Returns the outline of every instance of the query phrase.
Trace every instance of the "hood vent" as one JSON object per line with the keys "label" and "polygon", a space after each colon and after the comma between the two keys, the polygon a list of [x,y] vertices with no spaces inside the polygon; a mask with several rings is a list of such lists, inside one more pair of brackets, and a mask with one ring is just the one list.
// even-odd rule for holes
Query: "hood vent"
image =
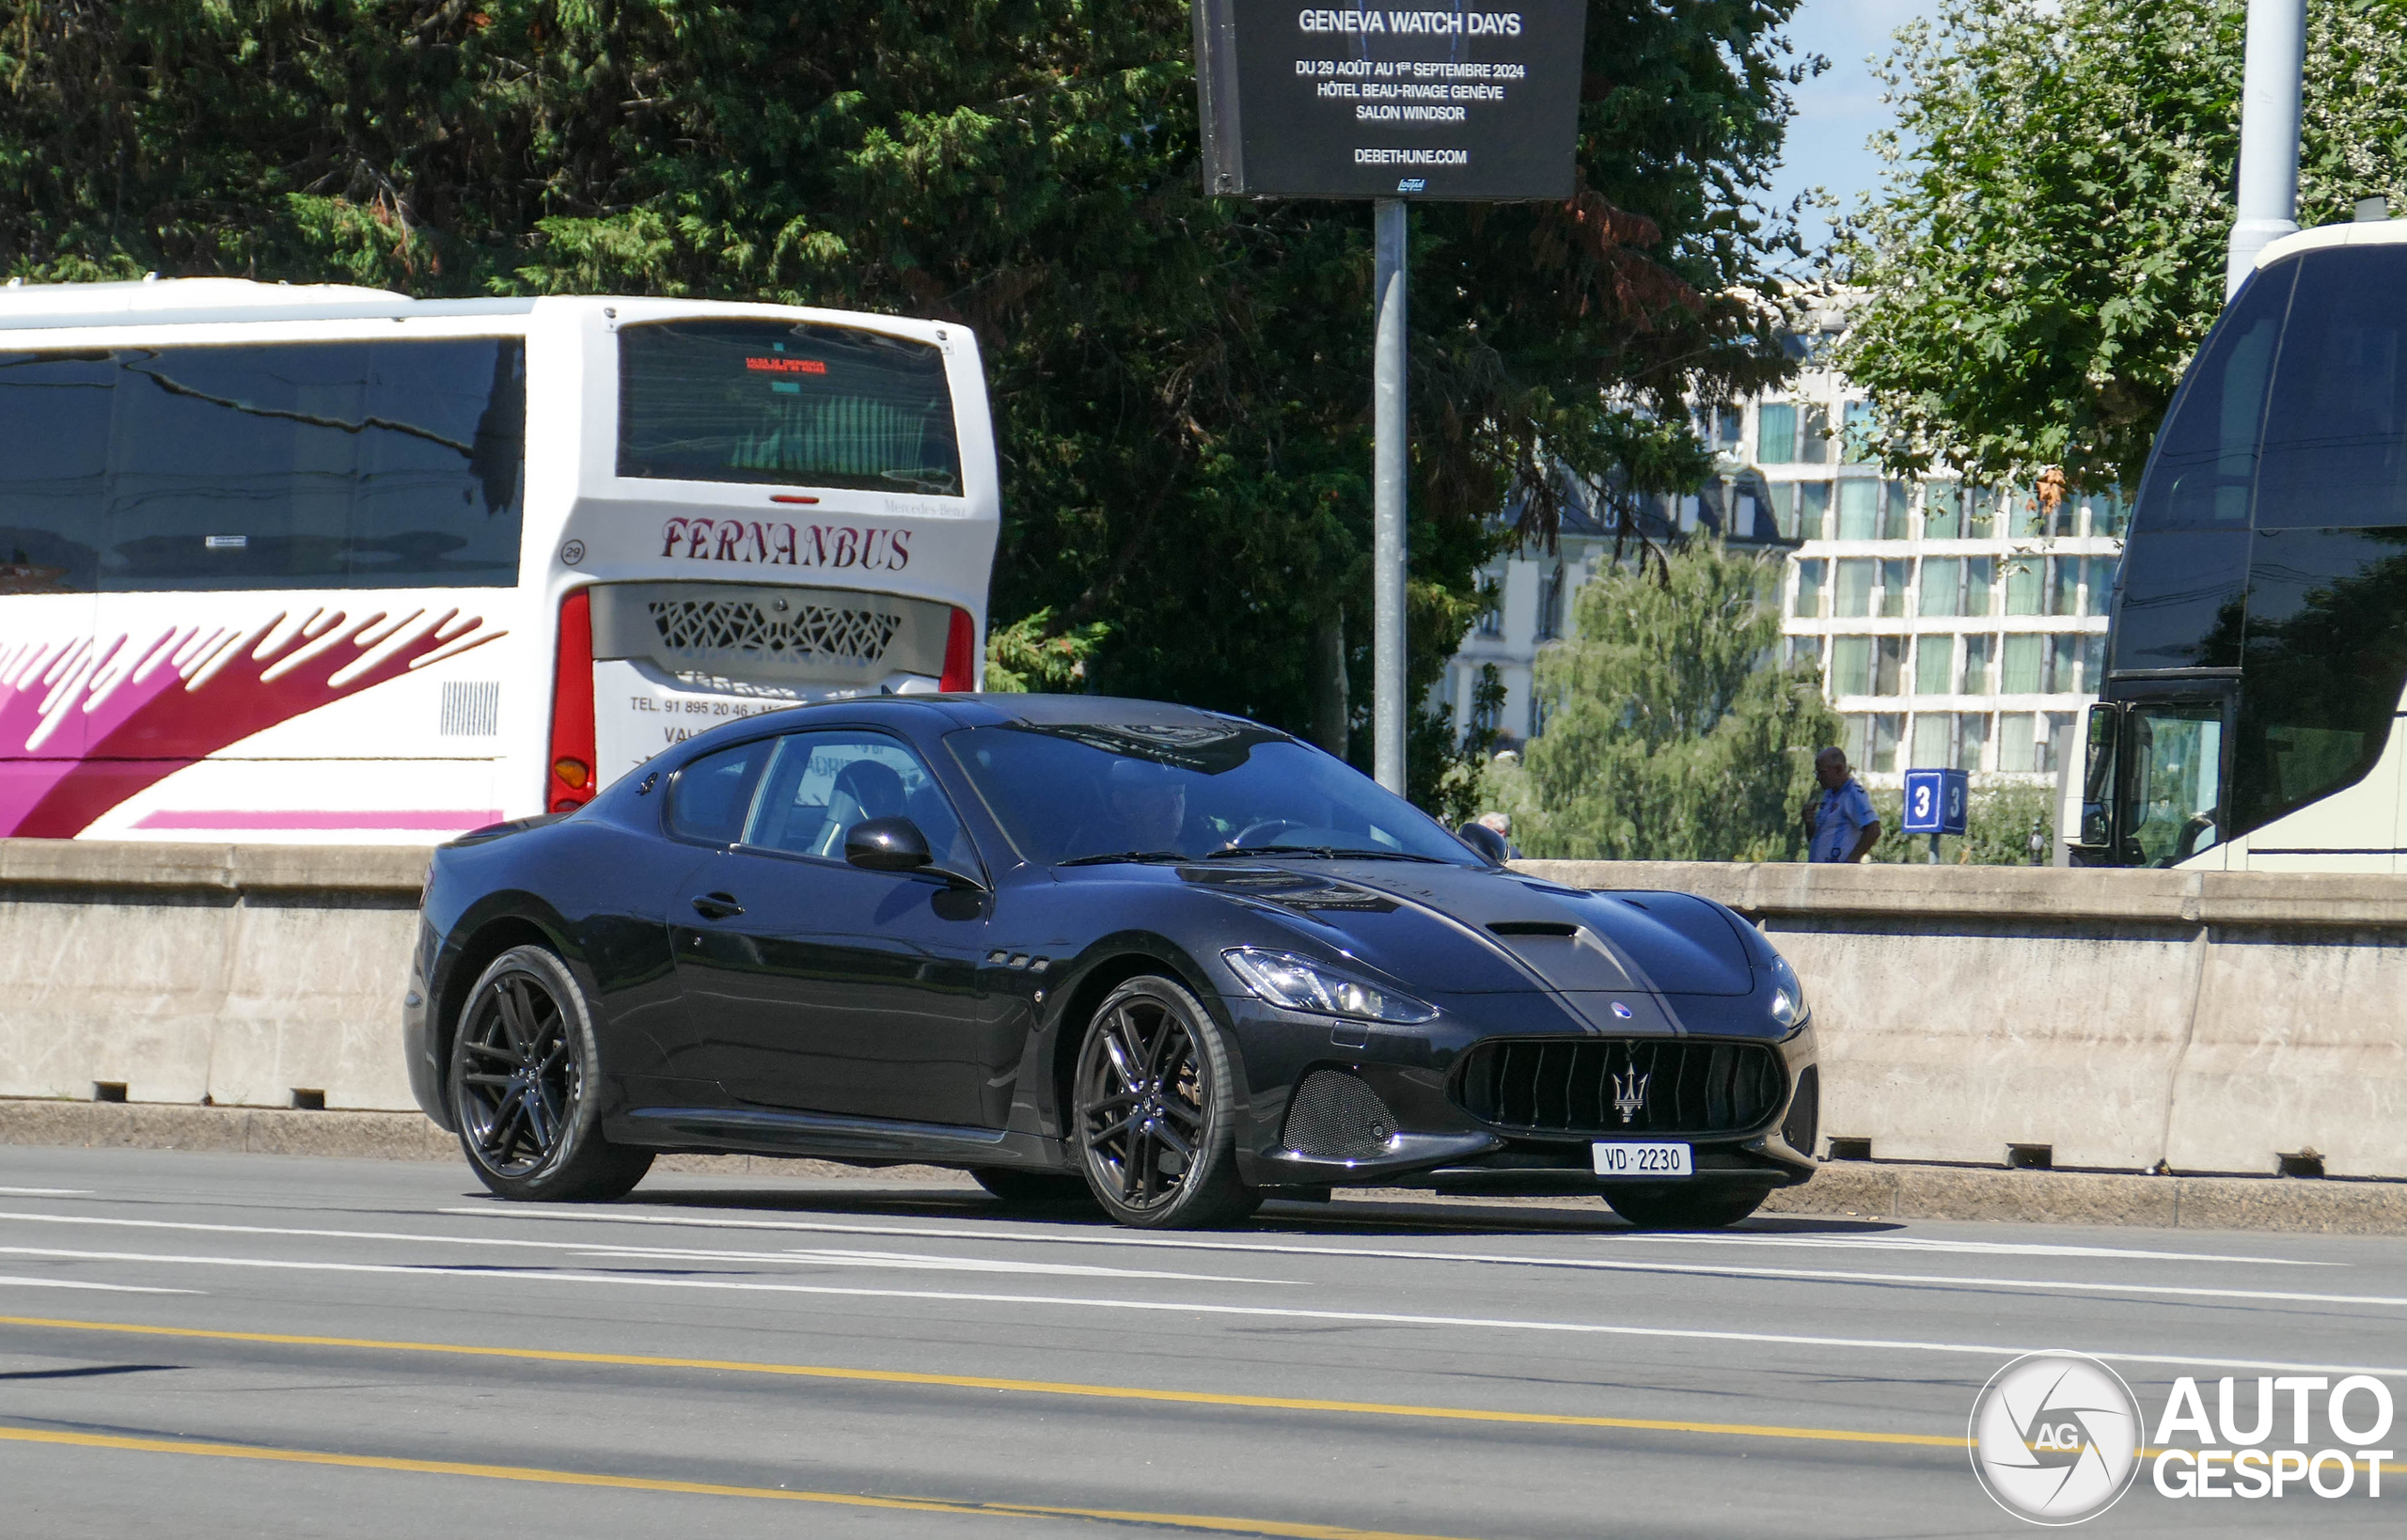
{"label": "hood vent", "polygon": [[1505,937],[1540,937],[1571,938],[1580,935],[1580,927],[1570,923],[1551,921],[1492,921],[1487,927],[1492,934]]}

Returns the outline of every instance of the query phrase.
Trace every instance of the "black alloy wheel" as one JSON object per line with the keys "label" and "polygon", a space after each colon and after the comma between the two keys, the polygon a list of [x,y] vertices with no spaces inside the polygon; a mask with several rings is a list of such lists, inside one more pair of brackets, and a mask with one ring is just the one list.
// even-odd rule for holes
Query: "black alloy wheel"
{"label": "black alloy wheel", "polygon": [[1085,1178],[1097,1202],[1122,1224],[1148,1228],[1201,1228],[1235,1222],[1254,1211],[1262,1199],[1239,1181],[1235,1160],[1234,1075],[1229,1051],[1202,1005],[1183,986],[1159,976],[1141,976],[1121,984],[1098,1007],[1087,1029],[1075,1074],[1073,1128]]}
{"label": "black alloy wheel", "polygon": [[625,1195],[649,1170],[652,1151],[609,1145],[600,1137],[598,1108],[586,1091],[597,1081],[599,1058],[585,994],[560,958],[541,947],[522,946],[501,954],[480,975],[462,1014],[451,1058],[448,1090],[459,1136],[469,1164],[488,1188],[505,1198],[563,1202],[607,1200]]}
{"label": "black alloy wheel", "polygon": [[1699,1229],[1726,1227],[1751,1216],[1770,1195],[1770,1187],[1754,1186],[1695,1185],[1687,1183],[1614,1184],[1601,1193],[1607,1204],[1627,1222],[1639,1229]]}

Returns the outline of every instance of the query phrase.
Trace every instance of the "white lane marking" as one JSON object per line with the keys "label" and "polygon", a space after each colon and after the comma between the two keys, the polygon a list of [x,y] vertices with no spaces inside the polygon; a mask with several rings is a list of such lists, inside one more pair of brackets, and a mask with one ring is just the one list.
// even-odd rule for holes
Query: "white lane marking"
{"label": "white lane marking", "polygon": [[1114,1268],[1067,1264],[1040,1264],[909,1253],[796,1248],[777,1251],[704,1251],[687,1248],[654,1248],[591,1240],[564,1241],[449,1235],[432,1234],[260,1226],[0,1211],[0,1220],[162,1230],[194,1233],[420,1243],[474,1247],[497,1247],[677,1260],[732,1259],[748,1262],[1007,1272],[1305,1287],[1303,1281]]}
{"label": "white lane marking", "polygon": [[194,1295],[203,1291],[165,1287],[137,1286],[56,1279],[0,1276],[0,1286],[11,1286],[69,1289],[106,1292],[165,1295]]}
{"label": "white lane marking", "polygon": [[92,1189],[70,1189],[18,1186],[0,1186],[0,1196],[69,1198],[93,1196]]}
{"label": "white lane marking", "polygon": [[[1390,1261],[1462,1263],[1582,1271],[1774,1280],[1861,1285],[1998,1289],[2246,1301],[2407,1308],[2407,1296],[2337,1295],[2137,1283],[1768,1267],[1665,1261],[1511,1256],[1502,1254],[1292,1246],[1251,1242],[1181,1241],[1161,1244],[1209,1250]],[[597,1223],[641,1223],[705,1227],[1049,1242],[1078,1245],[1125,1245],[1152,1239],[1079,1232],[1044,1235],[1024,1234],[992,1234],[973,1230],[903,1229],[795,1221],[731,1220],[619,1215],[607,1217],[536,1209],[525,1213],[526,1218],[583,1219]],[[438,1213],[502,1218],[521,1217],[517,1211],[447,1207]]]}
{"label": "white lane marking", "polygon": [[896,1252],[859,1251],[830,1249],[793,1249],[775,1252],[668,1248],[612,1247],[603,1243],[533,1243],[548,1249],[569,1250],[577,1255],[610,1260],[647,1261],[714,1261],[873,1267],[883,1269],[956,1271],[1015,1275],[1249,1283],[1280,1286],[1306,1286],[1298,1281],[1188,1274],[1177,1272]]}
{"label": "white lane marking", "polygon": [[[1489,1329],[1870,1350],[1889,1350],[2015,1357],[2047,1348],[1569,1322],[1178,1301],[891,1289],[534,1269],[323,1262],[220,1256],[105,1252],[51,1249],[0,1248],[0,1254],[36,1255],[61,1260],[335,1273],[592,1284],[936,1302],[1062,1307],[1096,1312],[1120,1311],[1392,1326]],[[2271,1361],[2204,1356],[2142,1354],[2100,1348],[2079,1348],[2094,1357],[2126,1362],[2407,1379],[2407,1368]]]}
{"label": "white lane marking", "polygon": [[2222,1263],[2311,1267],[2349,1266],[2350,1263],[2235,1254],[2197,1253],[2133,1249],[1943,1239],[1908,1236],[1800,1236],[1747,1234],[1627,1234],[1613,1236],[1619,1243],[1909,1250],[1979,1255],[2023,1255],[2077,1258]]}

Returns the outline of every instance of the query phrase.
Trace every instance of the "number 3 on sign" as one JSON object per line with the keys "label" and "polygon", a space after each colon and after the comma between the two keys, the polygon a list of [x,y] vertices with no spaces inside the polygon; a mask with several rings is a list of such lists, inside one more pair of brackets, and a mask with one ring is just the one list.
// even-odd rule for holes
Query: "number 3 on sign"
{"label": "number 3 on sign", "polygon": [[1913,814],[1916,822],[1925,822],[1932,816],[1933,789],[1927,781],[1915,785],[1913,792]]}

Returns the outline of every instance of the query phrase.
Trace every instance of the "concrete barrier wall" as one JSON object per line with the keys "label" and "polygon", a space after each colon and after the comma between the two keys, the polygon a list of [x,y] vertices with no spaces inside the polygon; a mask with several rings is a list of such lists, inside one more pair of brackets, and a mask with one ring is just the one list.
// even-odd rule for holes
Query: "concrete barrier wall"
{"label": "concrete barrier wall", "polygon": [[326,1108],[401,1109],[414,1107],[398,1048],[399,1017],[428,852],[422,848],[226,846],[0,839],[0,1096],[93,1098],[96,1084],[124,1085],[130,1101],[289,1108],[296,1091],[323,1093]]}
{"label": "concrete barrier wall", "polygon": [[[1902,866],[1863,867],[1528,861],[1523,871],[1574,887],[1683,888],[1723,901],[1760,923],[1805,977],[1824,1053],[1824,1136],[1870,1140],[1875,1158],[2003,1164],[2008,1144],[2050,1145],[2057,1168],[2271,1173],[2283,1155],[2319,1155],[2329,1175],[2407,1177],[2407,877]],[[399,1014],[426,850],[387,847],[265,847],[0,840],[0,1096],[91,1098],[96,1084],[123,1084],[132,1101],[289,1107],[296,1091],[323,1092],[329,1108],[405,1109],[412,1106],[397,1048]]]}
{"label": "concrete barrier wall", "polygon": [[2407,877],[1912,866],[1811,866],[1529,861],[1521,869],[1573,887],[1680,888],[1718,899],[1757,921],[1805,979],[1825,1061],[1822,1130],[1826,1137],[1870,1139],[1874,1158],[2003,1164],[2009,1144],[2050,1145],[2056,1167],[2272,1174],[2283,1155],[2317,1155],[2328,1175],[2407,1177]]}

